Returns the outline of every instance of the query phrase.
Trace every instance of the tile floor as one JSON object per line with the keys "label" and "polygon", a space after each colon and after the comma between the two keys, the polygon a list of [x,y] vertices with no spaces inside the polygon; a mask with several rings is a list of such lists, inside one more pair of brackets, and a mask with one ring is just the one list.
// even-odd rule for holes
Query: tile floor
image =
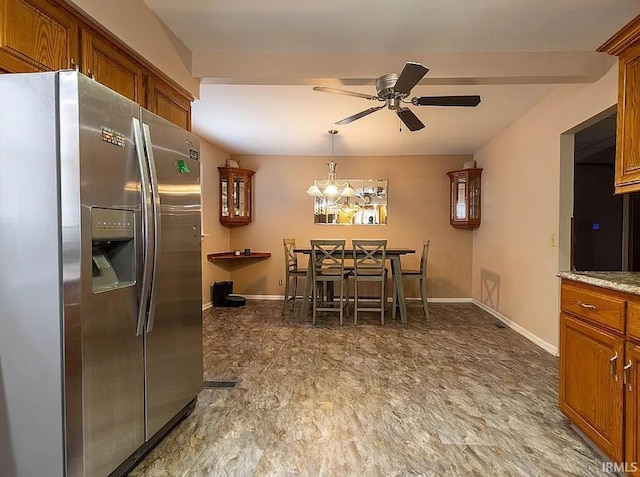
{"label": "tile floor", "polygon": [[431,321],[425,322],[420,308],[410,308],[408,326],[390,320],[381,328],[377,314],[363,319],[362,324],[339,326],[334,315],[321,318],[318,327],[297,323],[294,313],[283,322],[280,315],[281,302],[251,301],[242,309],[209,309],[204,315],[206,379],[240,378],[240,386],[233,390],[202,390],[196,411],[165,438],[130,475],[135,476],[487,476],[587,476],[610,475],[602,471],[602,459],[577,436],[557,408],[557,359],[508,328],[497,328],[495,319],[472,304],[431,304]]}

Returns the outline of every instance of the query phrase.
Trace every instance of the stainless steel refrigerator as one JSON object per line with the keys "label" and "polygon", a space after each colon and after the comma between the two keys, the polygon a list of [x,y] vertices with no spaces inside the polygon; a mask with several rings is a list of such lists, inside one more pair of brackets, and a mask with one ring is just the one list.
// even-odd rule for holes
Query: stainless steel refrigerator
{"label": "stainless steel refrigerator", "polygon": [[0,75],[0,476],[102,476],[123,472],[192,409],[202,385],[202,367],[199,139],[77,72]]}

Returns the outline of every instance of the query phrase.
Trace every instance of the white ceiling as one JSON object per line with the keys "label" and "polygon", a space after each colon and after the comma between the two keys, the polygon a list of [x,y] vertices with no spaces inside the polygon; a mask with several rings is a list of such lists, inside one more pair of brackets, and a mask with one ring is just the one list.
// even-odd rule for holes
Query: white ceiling
{"label": "white ceiling", "polygon": [[233,153],[308,155],[326,155],[331,152],[328,132],[333,122],[375,105],[363,99],[311,91],[316,83],[375,95],[374,78],[401,70],[406,61],[420,61],[431,69],[424,81],[414,88],[410,96],[464,94],[480,94],[483,100],[478,108],[411,107],[427,127],[419,132],[399,131],[399,120],[393,112],[385,109],[347,125],[337,127],[340,133],[336,142],[336,155],[472,153],[562,83],[595,81],[612,63],[611,59],[593,50],[640,12],[639,0],[324,0],[318,3],[299,0],[180,0],[144,0],[193,53],[192,73],[203,78],[200,100],[194,104],[193,123],[195,132]]}

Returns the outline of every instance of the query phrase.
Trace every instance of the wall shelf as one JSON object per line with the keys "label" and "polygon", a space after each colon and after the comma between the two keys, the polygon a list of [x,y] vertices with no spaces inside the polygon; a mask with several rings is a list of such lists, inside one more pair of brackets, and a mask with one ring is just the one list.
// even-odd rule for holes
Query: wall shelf
{"label": "wall shelf", "polygon": [[271,257],[271,253],[267,252],[253,252],[249,255],[239,254],[241,255],[234,255],[234,252],[220,252],[216,253],[212,253],[207,255],[208,261],[213,262],[225,261],[236,260],[251,260],[266,259]]}

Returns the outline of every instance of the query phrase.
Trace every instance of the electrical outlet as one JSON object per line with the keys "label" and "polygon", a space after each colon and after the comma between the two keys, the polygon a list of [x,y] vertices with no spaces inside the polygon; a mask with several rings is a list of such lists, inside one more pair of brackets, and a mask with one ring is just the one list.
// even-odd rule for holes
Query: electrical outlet
{"label": "electrical outlet", "polygon": [[283,280],[281,279],[278,280],[278,285],[281,285],[279,286],[283,285]]}
{"label": "electrical outlet", "polygon": [[550,246],[552,247],[556,247],[556,238],[555,233],[552,233],[550,239]]}

